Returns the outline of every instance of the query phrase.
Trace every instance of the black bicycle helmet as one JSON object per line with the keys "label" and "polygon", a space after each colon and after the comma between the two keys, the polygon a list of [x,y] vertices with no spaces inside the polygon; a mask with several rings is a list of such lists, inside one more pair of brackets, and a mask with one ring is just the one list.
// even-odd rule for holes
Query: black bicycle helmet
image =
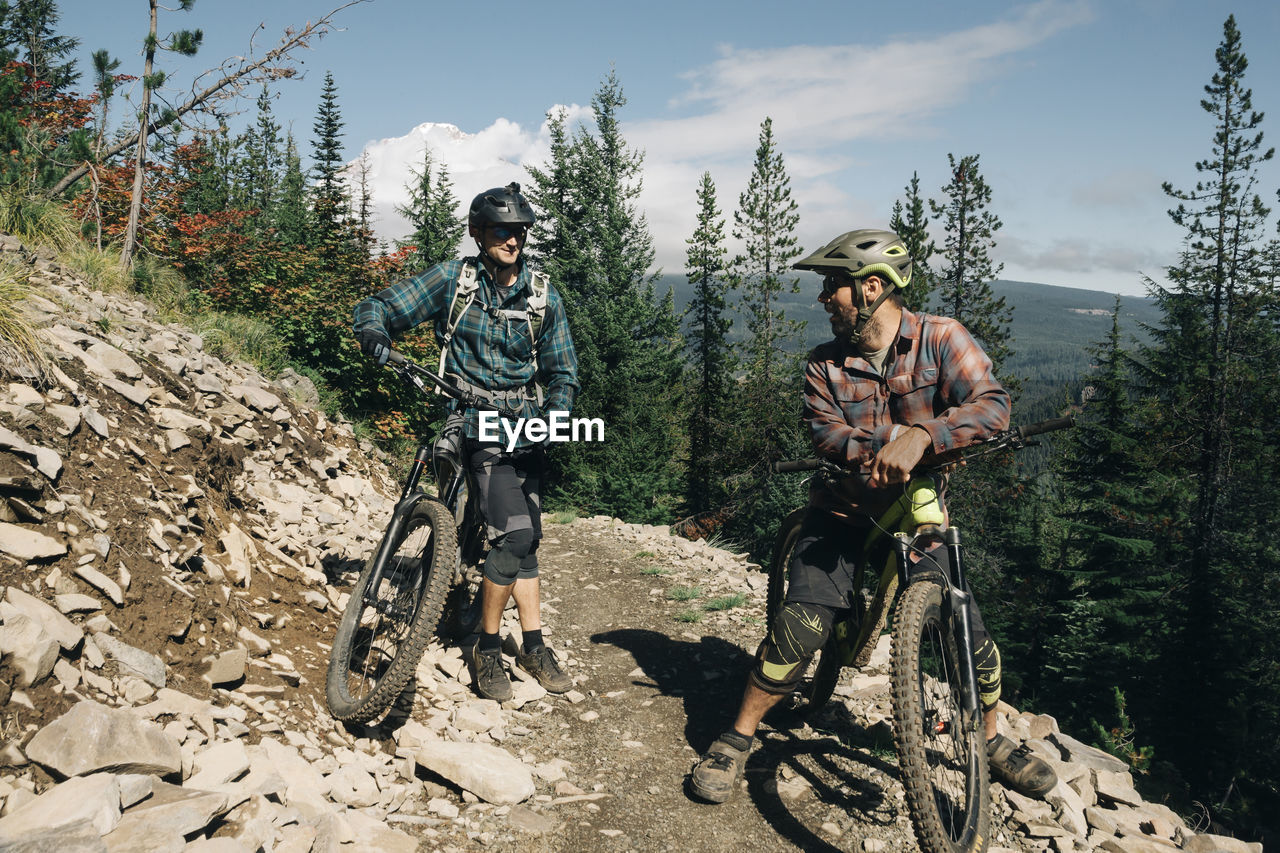
{"label": "black bicycle helmet", "polygon": [[499,224],[533,226],[535,219],[533,209],[521,193],[519,183],[513,182],[504,187],[497,187],[481,193],[474,198],[469,208],[468,225],[474,227],[482,227],[486,224]]}
{"label": "black bicycle helmet", "polygon": [[794,269],[811,270],[821,273],[844,272],[854,278],[860,279],[873,274],[878,274],[888,279],[898,288],[905,288],[911,279],[912,260],[906,246],[898,235],[892,231],[876,229],[860,229],[840,235],[818,250],[793,265]]}

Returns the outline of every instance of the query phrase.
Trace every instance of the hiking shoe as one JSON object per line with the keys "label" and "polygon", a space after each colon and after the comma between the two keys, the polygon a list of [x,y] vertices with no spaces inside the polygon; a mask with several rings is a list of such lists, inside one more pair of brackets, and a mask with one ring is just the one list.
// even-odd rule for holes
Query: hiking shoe
{"label": "hiking shoe", "polygon": [[478,643],[471,646],[466,658],[476,691],[481,697],[501,702],[508,701],[514,694],[508,675],[503,667],[501,652],[498,648],[490,652],[481,652]]}
{"label": "hiking shoe", "polygon": [[699,797],[712,803],[722,803],[729,799],[742,775],[750,749],[750,740],[740,734],[736,736],[748,745],[744,748],[732,744],[723,735],[712,744],[707,753],[694,768],[691,781],[692,791]]}
{"label": "hiking shoe", "polygon": [[573,685],[571,678],[563,669],[559,663],[554,652],[548,647],[544,645],[531,650],[528,654],[520,653],[516,654],[516,665],[534,677],[542,687],[550,693],[561,694],[571,689]]}
{"label": "hiking shoe", "polygon": [[997,735],[986,744],[990,767],[997,781],[1027,797],[1042,798],[1056,786],[1058,780],[1055,773],[1045,760],[1031,754],[1029,746],[1024,743],[1015,747],[1014,742],[1002,735]]}

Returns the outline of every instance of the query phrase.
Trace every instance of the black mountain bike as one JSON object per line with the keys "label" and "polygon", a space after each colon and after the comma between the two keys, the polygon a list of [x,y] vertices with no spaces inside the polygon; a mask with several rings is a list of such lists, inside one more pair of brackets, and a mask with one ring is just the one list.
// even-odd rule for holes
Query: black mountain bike
{"label": "black mountain bike", "polygon": [[[475,483],[461,455],[461,436],[455,441],[423,442],[417,449],[398,502],[382,540],[360,573],[338,626],[331,653],[326,682],[326,697],[331,715],[340,720],[359,724],[383,715],[410,682],[428,642],[436,635],[452,639],[472,633],[479,619],[479,566],[483,561],[486,541],[484,520],[475,498]],[[429,393],[431,384],[466,407],[495,410],[503,417],[515,419],[518,415],[462,390],[393,351],[387,364],[420,392]],[[423,491],[423,476],[429,469],[438,489],[436,496]]]}
{"label": "black mountain bike", "polygon": [[[928,853],[981,853],[987,848],[990,818],[989,779],[983,724],[974,661],[969,590],[958,529],[937,526],[942,517],[935,477],[948,466],[993,453],[1036,445],[1029,437],[1073,426],[1074,418],[1064,417],[1003,431],[982,442],[935,458],[918,468],[898,501],[878,520],[869,535],[854,578],[855,602],[848,616],[837,623],[811,671],[793,693],[794,710],[810,714],[828,703],[844,666],[865,666],[893,609],[890,681],[895,743],[908,805],[920,848]],[[767,611],[770,631],[784,601],[787,573],[804,515],[804,509],[790,513],[779,531],[769,577]],[[774,463],[774,472],[816,471],[822,477],[837,477],[848,472],[839,465],[819,458]],[[945,548],[946,560],[934,558],[937,548]]]}

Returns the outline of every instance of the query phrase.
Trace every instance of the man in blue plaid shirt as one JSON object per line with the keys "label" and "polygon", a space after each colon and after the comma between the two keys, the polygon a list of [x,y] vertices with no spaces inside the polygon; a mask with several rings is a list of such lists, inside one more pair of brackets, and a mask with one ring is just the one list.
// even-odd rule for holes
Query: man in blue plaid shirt
{"label": "man in blue plaid shirt", "polygon": [[[532,270],[523,256],[526,235],[536,218],[517,183],[483,192],[472,201],[468,218],[469,232],[478,245],[478,256],[442,263],[385,289],[356,306],[354,328],[363,352],[384,365],[391,350],[391,336],[429,321],[434,323],[445,371],[459,386],[502,409],[518,411],[523,418],[546,418],[553,412],[569,412],[579,390],[576,356],[562,300],[543,275]],[[573,684],[542,637],[537,549],[541,537],[540,496],[545,464],[545,448],[522,430],[512,444],[502,431],[483,430],[476,408],[455,413],[451,421],[461,421],[463,456],[476,476],[478,496],[489,529],[490,547],[483,570],[480,639],[467,655],[478,694],[502,702],[513,696],[510,680],[502,665],[500,628],[503,609],[514,595],[524,640],[515,661],[552,693],[565,693]]]}

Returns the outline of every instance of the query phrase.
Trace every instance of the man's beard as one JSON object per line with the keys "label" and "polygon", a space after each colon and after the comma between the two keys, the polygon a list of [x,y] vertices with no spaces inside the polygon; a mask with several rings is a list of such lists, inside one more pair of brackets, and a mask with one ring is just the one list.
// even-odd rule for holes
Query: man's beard
{"label": "man's beard", "polygon": [[[834,335],[839,339],[851,340],[858,316],[856,307],[852,307],[849,313],[841,312],[831,315],[833,322],[832,327]],[[888,322],[883,312],[878,310],[864,326],[858,343],[877,337],[882,333]]]}

